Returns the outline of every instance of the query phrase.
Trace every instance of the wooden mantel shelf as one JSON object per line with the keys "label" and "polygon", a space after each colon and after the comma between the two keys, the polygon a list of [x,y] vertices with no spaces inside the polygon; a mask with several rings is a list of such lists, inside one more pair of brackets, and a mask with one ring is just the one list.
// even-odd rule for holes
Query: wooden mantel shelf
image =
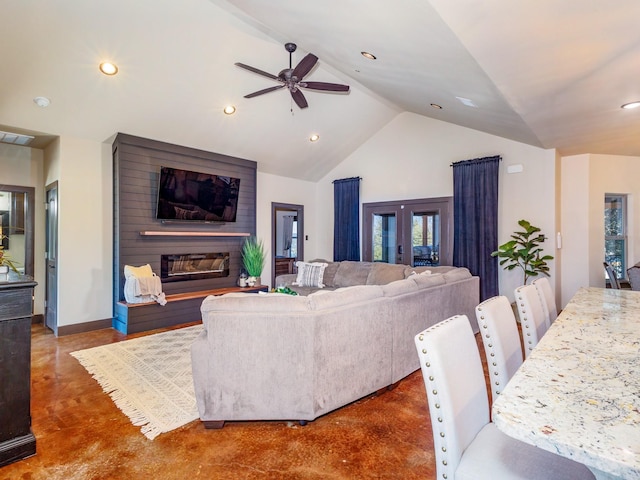
{"label": "wooden mantel shelf", "polygon": [[202,237],[248,237],[252,234],[243,232],[217,232],[195,231],[140,231],[140,236],[179,236]]}

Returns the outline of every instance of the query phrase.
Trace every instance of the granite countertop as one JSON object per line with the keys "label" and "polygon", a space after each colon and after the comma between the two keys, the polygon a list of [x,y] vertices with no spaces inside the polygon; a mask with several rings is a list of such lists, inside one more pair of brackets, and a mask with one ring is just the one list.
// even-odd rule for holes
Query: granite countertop
{"label": "granite countertop", "polygon": [[575,295],[512,379],[494,404],[492,417],[498,428],[513,437],[585,464],[600,478],[640,479],[640,292],[594,288],[582,288]]}

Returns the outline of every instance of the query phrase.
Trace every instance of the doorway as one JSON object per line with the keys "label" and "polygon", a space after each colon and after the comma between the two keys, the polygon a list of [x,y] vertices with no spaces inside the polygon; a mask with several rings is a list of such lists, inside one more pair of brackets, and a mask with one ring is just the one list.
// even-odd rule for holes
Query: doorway
{"label": "doorway", "polygon": [[272,255],[272,286],[276,287],[275,282],[275,278],[279,275],[296,272],[295,267],[295,262],[304,259],[304,206],[302,205],[272,202],[272,245],[271,249]]}
{"label": "doorway", "polygon": [[363,205],[363,260],[416,266],[452,265],[453,240],[452,229],[453,206],[451,197],[438,197],[440,198],[368,203]]}
{"label": "doorway", "polygon": [[46,274],[45,303],[45,325],[57,335],[58,330],[57,313],[57,294],[58,286],[57,279],[58,227],[58,184],[55,182],[46,187],[46,202],[45,231],[46,241],[45,264]]}

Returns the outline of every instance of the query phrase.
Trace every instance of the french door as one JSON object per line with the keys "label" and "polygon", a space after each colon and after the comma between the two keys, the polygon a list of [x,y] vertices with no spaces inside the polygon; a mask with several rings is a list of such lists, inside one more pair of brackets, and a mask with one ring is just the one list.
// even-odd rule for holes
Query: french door
{"label": "french door", "polygon": [[441,197],[439,198],[370,203],[363,204],[363,260],[417,266],[451,265],[453,248],[452,223],[453,210],[452,197]]}

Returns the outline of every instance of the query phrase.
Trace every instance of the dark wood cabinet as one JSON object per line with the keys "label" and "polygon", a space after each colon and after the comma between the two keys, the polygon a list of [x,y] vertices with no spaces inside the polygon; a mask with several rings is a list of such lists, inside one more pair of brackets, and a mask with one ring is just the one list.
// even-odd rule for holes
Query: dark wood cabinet
{"label": "dark wood cabinet", "polygon": [[28,277],[11,275],[8,281],[0,281],[0,466],[28,457],[36,453],[36,440],[31,430],[30,399],[31,333],[31,324],[33,300],[33,288],[37,284]]}

